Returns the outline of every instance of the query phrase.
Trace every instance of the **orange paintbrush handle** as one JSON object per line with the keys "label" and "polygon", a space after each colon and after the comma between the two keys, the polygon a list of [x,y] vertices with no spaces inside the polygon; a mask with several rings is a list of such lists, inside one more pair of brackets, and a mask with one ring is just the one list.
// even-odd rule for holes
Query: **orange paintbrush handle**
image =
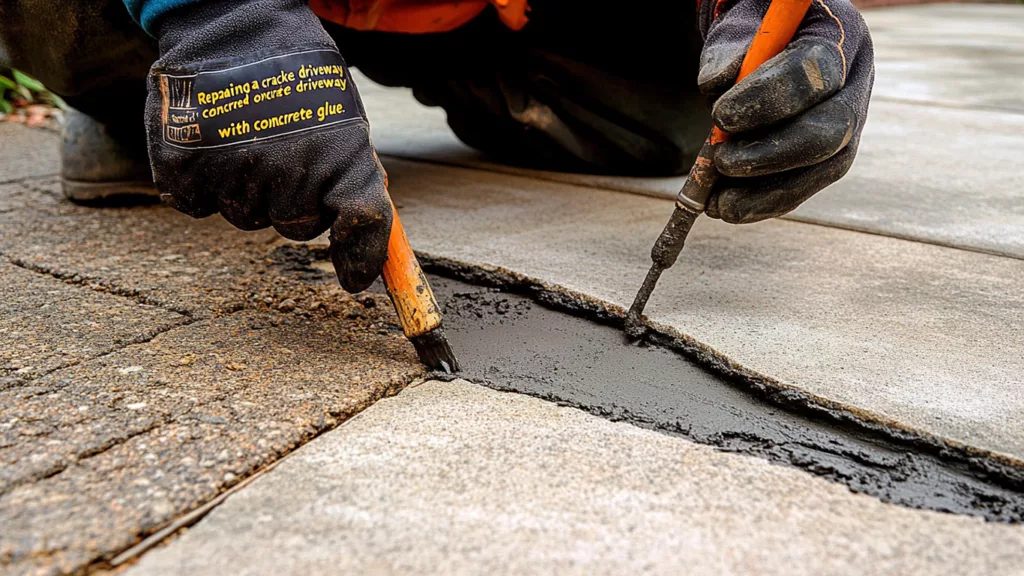
{"label": "orange paintbrush handle", "polygon": [[[804,18],[812,0],[772,0],[763,20],[743,61],[735,83],[738,83],[762,64],[780,53],[792,39]],[[727,139],[727,133],[715,126],[712,131],[711,144],[717,144]]]}
{"label": "orange paintbrush handle", "polygon": [[383,276],[386,288],[399,316],[405,335],[410,338],[424,335],[441,325],[441,316],[438,305],[406,236],[397,212],[392,203],[393,221],[388,244],[388,256],[383,269]]}

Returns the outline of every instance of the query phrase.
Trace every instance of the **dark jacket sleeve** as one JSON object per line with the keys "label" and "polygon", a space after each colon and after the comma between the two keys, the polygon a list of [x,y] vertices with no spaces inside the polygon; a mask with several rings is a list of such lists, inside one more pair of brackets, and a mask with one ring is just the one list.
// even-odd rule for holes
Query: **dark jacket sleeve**
{"label": "dark jacket sleeve", "polygon": [[156,27],[161,18],[167,13],[181,6],[195,3],[202,0],[123,0],[126,7],[134,20],[141,25],[144,30],[151,35],[155,35]]}

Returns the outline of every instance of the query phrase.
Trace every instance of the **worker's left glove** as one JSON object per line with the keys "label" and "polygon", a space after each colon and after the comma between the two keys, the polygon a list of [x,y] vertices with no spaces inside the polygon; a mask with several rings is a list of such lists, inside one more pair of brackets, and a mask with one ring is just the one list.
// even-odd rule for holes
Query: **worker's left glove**
{"label": "worker's left glove", "polygon": [[742,61],[771,0],[701,0],[698,19],[704,42],[698,81],[701,91],[713,100],[712,117],[715,124],[730,134],[730,139],[716,147],[715,164],[722,176],[705,208],[708,215],[732,223],[750,223],[786,214],[825,187],[844,176],[852,165],[866,117],[874,75],[872,43],[864,20],[848,0],[814,0],[790,46],[733,87]]}
{"label": "worker's left glove", "polygon": [[295,240],[309,240],[329,229],[332,259],[341,285],[351,293],[366,289],[380,273],[386,259],[393,212],[386,190],[386,176],[372,146],[361,100],[335,43],[303,0],[205,0],[181,5],[164,16],[158,27],[160,55],[150,74],[146,116],[151,166],[163,200],[192,217],[205,217],[218,212],[237,228],[252,230],[272,226],[285,237]]}

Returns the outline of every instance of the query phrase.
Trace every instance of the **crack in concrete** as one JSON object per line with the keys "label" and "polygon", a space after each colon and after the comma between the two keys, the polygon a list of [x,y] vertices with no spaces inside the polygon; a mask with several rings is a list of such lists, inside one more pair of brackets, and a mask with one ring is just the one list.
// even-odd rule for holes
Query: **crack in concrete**
{"label": "crack in concrete", "polygon": [[[135,303],[154,307],[179,314],[190,319],[195,317],[195,312],[189,309],[171,306],[166,303],[152,298],[137,290],[125,288],[109,283],[98,277],[88,276],[78,272],[66,272],[44,265],[31,263],[21,258],[15,257],[0,251],[10,264],[25,270],[52,277],[70,285],[80,286],[93,291],[122,297],[134,301]],[[238,310],[230,310],[226,313],[232,313]]]}
{"label": "crack in concrete", "polygon": [[[84,573],[102,572],[124,564],[133,556],[127,553],[141,546],[136,556],[165,540],[173,538],[180,527],[190,525],[198,521],[230,494],[242,488],[258,476],[307,443],[340,426],[382,398],[394,396],[411,383],[420,380],[420,375],[408,380],[394,378],[360,403],[324,408],[331,420],[324,419],[324,413],[312,424],[308,433],[287,449],[269,452],[263,457],[260,464],[246,473],[239,473],[236,481],[230,485],[223,486],[219,491],[193,508],[149,530],[135,534],[136,542],[123,548],[99,554],[75,570]],[[191,414],[197,409],[214,401],[189,405],[188,409],[169,417],[157,419],[144,428],[82,452],[83,456],[62,464],[58,469],[47,469],[45,474],[37,474],[30,478],[22,479],[0,490],[0,496],[21,485],[49,479],[71,471],[91,458],[95,458],[130,441],[135,437],[154,432],[167,425],[198,419]],[[152,338],[180,329],[187,329],[201,320],[197,318],[163,331]],[[113,350],[99,357],[84,360],[80,363],[93,362],[130,347],[126,346],[117,350]],[[248,307],[223,314],[221,317],[246,312]],[[192,518],[187,524],[180,524],[184,518]],[[130,346],[146,345],[147,341]]]}
{"label": "crack in concrete", "polygon": [[[69,285],[82,287],[93,291],[121,297],[142,305],[154,307],[183,316],[182,321],[162,329],[155,329],[126,340],[115,342],[113,347],[98,354],[85,358],[72,360],[65,364],[40,373],[30,378],[22,378],[15,376],[8,376],[19,382],[31,384],[59,371],[82,363],[100,359],[135,345],[148,343],[160,335],[181,327],[187,327],[200,320],[187,310],[183,311],[166,306],[134,291],[90,283],[90,279],[75,273],[59,272],[44,266],[30,264],[21,259],[7,257],[7,263],[27,271],[59,280]],[[52,390],[43,390],[27,396],[32,397],[52,392]],[[5,492],[0,489],[0,496]]]}
{"label": "crack in concrete", "polygon": [[[159,419],[141,429],[122,436],[112,437],[106,442],[71,455],[72,461],[62,460],[48,468],[9,483],[0,487],[0,497],[19,486],[54,477],[70,468],[129,441],[133,438],[156,429],[164,425],[175,421],[183,415],[177,415],[171,418]],[[47,376],[78,365],[102,360],[112,355],[135,346],[148,344],[160,336],[178,329],[186,329],[196,323],[199,319],[189,319],[184,322],[173,325],[163,329],[159,329],[97,355],[72,362],[45,372],[34,378],[19,380],[24,384],[31,384],[39,381]],[[32,398],[58,391],[65,388],[58,383],[58,387],[40,390],[25,396],[25,398]],[[40,436],[45,437],[50,435],[52,431]]]}
{"label": "crack in concrete", "polygon": [[0,496],[21,485],[54,477],[62,473],[72,466],[76,466],[113,449],[127,442],[136,437],[152,431],[171,421],[163,420],[153,422],[145,427],[122,436],[112,437],[106,442],[89,448],[73,455],[74,460],[70,462],[62,461],[56,464],[53,468],[33,477],[27,477],[19,481],[12,483],[0,491]]}
{"label": "crack in concrete", "polygon": [[[103,351],[93,356],[71,360],[66,364],[44,371],[30,378],[21,378],[17,376],[8,376],[17,382],[28,384],[36,383],[48,376],[65,369],[104,358],[120,351],[125,350],[133,346],[149,343],[157,337],[176,329],[190,326],[200,320],[197,318],[187,318],[181,322],[169,326],[165,328],[158,328],[127,340],[122,340],[115,343],[114,347]],[[24,398],[30,398],[53,392],[61,388],[50,388],[27,394]],[[1,391],[7,387],[0,387]]]}
{"label": "crack in concrete", "polygon": [[[608,418],[683,437],[727,451],[760,457],[773,463],[796,467],[887,502],[914,508],[981,517],[991,521],[1018,523],[1024,521],[1024,465],[1012,458],[924,434],[798,390],[751,371],[669,327],[653,325],[641,345],[628,345],[621,332],[624,311],[592,298],[495,268],[485,268],[421,254],[420,259],[445,310],[446,331],[468,372],[458,375],[495,389],[531,395]],[[290,253],[289,258],[323,259],[327,255],[314,248],[305,255]]]}
{"label": "crack in concrete", "polygon": [[[283,451],[276,451],[267,455],[262,463],[247,473],[238,475],[238,479],[232,485],[224,486],[220,492],[189,510],[170,519],[166,522],[147,531],[134,534],[138,541],[130,545],[94,558],[78,570],[85,574],[104,573],[109,570],[118,568],[133,561],[154,547],[174,539],[180,532],[180,528],[193,525],[222,503],[232,494],[244,488],[259,477],[276,467],[281,461],[313,440],[342,426],[363,411],[382,399],[395,396],[409,385],[422,380],[422,376],[417,376],[407,381],[392,379],[387,386],[379,389],[364,402],[329,412],[336,419],[332,424],[322,420],[308,437],[302,438],[292,447]],[[180,416],[168,422],[179,420]]]}

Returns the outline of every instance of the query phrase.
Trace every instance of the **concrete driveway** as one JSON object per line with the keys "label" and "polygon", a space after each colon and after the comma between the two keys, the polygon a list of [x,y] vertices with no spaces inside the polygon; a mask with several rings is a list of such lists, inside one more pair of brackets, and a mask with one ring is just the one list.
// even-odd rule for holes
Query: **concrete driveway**
{"label": "concrete driveway", "polygon": [[648,249],[667,219],[680,179],[609,178],[499,167],[457,142],[444,125],[443,112],[416,105],[408,91],[360,84],[392,190],[413,243],[437,274],[454,339],[475,361],[464,380],[440,381],[420,368],[383,294],[349,296],[334,285],[318,242],[297,246],[268,232],[240,233],[216,217],[196,222],[159,206],[96,209],[70,205],[58,195],[57,134],[0,123],[0,526],[0,571],[17,575],[113,570],[142,574],[387,573],[886,573],[1014,574],[1024,562],[1024,397],[1024,204],[1021,200],[1024,113],[1024,8],[1019,5],[940,5],[871,10],[866,15],[877,45],[878,80],[860,155],[850,175],[786,219],[740,227],[699,221],[681,261],[661,281],[647,312],[661,339],[633,348],[609,338],[648,268]]}

